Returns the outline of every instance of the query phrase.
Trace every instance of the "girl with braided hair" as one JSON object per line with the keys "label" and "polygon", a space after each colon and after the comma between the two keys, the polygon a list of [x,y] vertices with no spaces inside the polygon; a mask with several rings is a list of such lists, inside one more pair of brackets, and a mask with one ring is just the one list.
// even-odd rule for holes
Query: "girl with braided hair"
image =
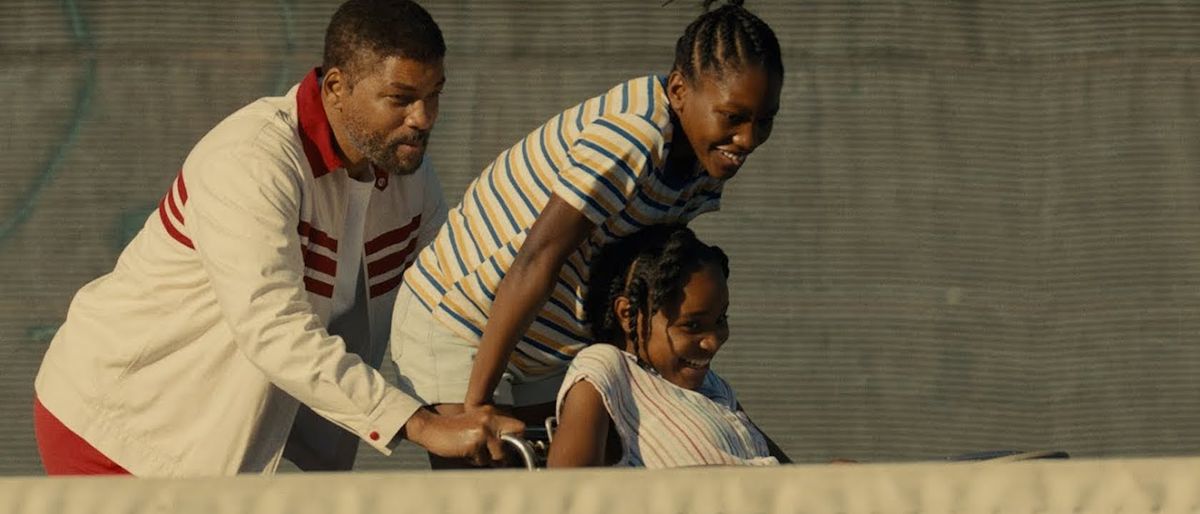
{"label": "girl with braided hair", "polygon": [[720,248],[701,243],[691,230],[681,225],[652,226],[603,248],[594,262],[586,302],[588,318],[597,343],[579,352],[571,363],[557,398],[558,427],[547,465],[554,467],[620,465],[656,468],[701,465],[769,465],[789,460],[741,411],[732,387],[708,367],[728,338],[728,259]]}
{"label": "girl with braided hair", "polygon": [[[392,350],[400,375],[400,385],[444,414],[478,409],[493,403],[516,406],[515,415],[528,421],[549,416],[567,364],[590,340],[583,309],[589,265],[597,248],[653,224],[685,222],[718,208],[725,182],[734,176],[754,150],[769,138],[784,76],[779,43],[768,25],[743,7],[740,0],[707,11],[690,24],[677,42],[673,70],[666,76],[651,75],[632,79],[562,112],[499,155],[470,186],[431,245],[421,250],[396,299],[392,321]],[[456,465],[430,458],[435,468]]]}

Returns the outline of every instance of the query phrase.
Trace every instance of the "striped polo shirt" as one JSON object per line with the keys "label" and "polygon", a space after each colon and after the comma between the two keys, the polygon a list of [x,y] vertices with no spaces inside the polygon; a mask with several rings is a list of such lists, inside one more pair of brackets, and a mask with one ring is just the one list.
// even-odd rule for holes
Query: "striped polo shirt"
{"label": "striped polo shirt", "polygon": [[556,414],[561,417],[562,402],[570,387],[581,380],[591,383],[599,393],[622,442],[622,458],[616,465],[658,468],[709,465],[773,465],[779,463],[770,453],[764,436],[738,407],[736,396],[728,383],[710,370],[697,390],[686,389],[669,382],[654,371],[642,368],[634,355],[607,344],[596,344],[581,351],[570,365],[558,395]]}
{"label": "striped polo shirt", "polygon": [[532,225],[552,195],[558,195],[598,226],[584,244],[568,257],[550,297],[514,350],[510,366],[521,379],[560,372],[574,355],[592,339],[585,323],[583,303],[591,258],[600,246],[652,224],[688,221],[700,214],[718,209],[723,183],[698,169],[668,176],[664,170],[673,132],[664,77],[648,76],[630,80],[562,112],[499,155],[467,189],[461,203],[449,212],[448,220],[432,244],[421,252],[414,267],[404,278],[419,300],[442,323],[467,340],[477,343],[485,326],[497,286],[510,267]]}

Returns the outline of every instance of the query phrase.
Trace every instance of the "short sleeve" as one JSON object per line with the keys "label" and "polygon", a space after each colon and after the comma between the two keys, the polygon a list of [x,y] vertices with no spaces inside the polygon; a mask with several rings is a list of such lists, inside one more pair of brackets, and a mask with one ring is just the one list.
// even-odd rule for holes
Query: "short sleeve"
{"label": "short sleeve", "polygon": [[624,403],[633,401],[629,376],[629,365],[623,356],[623,352],[615,347],[607,344],[595,344],[579,352],[571,362],[559,391],[556,404],[556,416],[561,414],[562,403],[567,393],[574,384],[580,381],[587,381],[595,387],[603,399],[611,417],[615,408]]}
{"label": "short sleeve", "polygon": [[598,225],[620,212],[633,196],[638,179],[653,168],[652,155],[658,152],[664,141],[661,130],[648,119],[636,115],[623,114],[602,117],[587,125],[572,144],[568,156],[570,164],[560,172],[554,193],[586,216],[589,220]]}

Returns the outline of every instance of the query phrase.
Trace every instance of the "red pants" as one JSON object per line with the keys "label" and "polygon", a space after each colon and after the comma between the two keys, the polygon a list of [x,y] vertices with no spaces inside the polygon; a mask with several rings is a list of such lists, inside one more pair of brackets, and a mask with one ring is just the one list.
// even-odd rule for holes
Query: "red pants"
{"label": "red pants", "polygon": [[106,457],[96,449],[65,426],[34,397],[34,428],[41,460],[48,475],[130,475],[128,471]]}

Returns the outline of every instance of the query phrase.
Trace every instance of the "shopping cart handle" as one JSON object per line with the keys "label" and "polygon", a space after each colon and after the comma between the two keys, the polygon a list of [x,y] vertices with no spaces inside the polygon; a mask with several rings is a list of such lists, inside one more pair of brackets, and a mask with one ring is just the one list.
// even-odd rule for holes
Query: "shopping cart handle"
{"label": "shopping cart handle", "polygon": [[553,432],[557,425],[557,420],[554,416],[545,419],[544,426],[527,426],[522,436],[507,434],[501,434],[502,444],[511,447],[520,458],[525,468],[529,470],[534,470],[545,466],[548,457],[549,447],[553,437]]}
{"label": "shopping cart handle", "polygon": [[537,451],[534,445],[530,442],[521,437],[508,434],[503,434],[500,439],[504,444],[513,448],[521,458],[526,469],[531,470],[536,469],[537,459]]}

